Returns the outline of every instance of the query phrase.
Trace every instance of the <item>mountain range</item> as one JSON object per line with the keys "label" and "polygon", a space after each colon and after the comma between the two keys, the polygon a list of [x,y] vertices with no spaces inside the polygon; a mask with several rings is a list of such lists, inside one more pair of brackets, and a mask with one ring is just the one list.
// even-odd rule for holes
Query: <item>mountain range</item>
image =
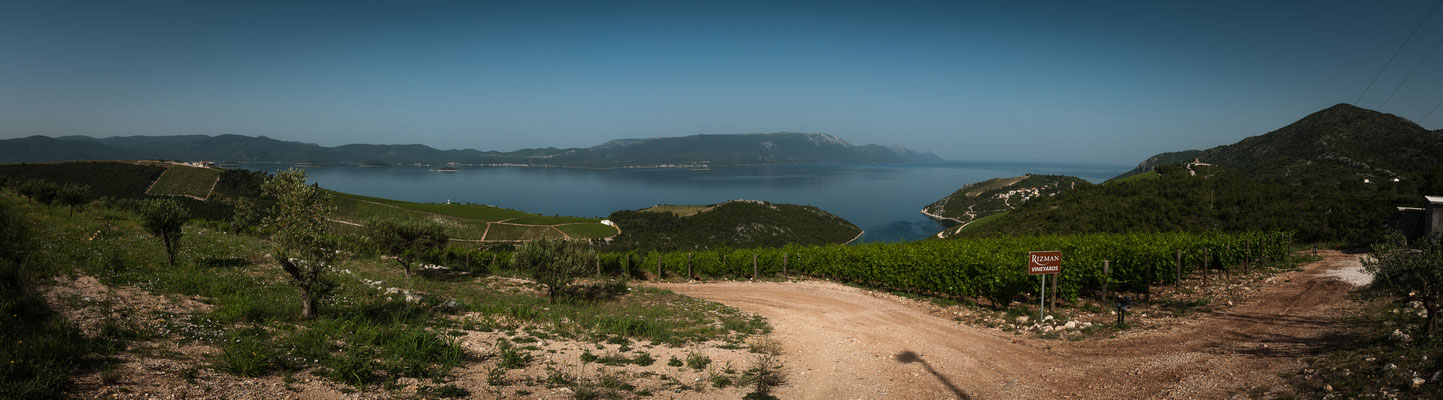
{"label": "mountain range", "polygon": [[264,136],[222,135],[130,136],[98,138],[86,136],[34,136],[0,141],[0,162],[32,162],[86,160],[153,159],[228,162],[384,163],[389,164],[514,164],[539,166],[604,168],[673,165],[726,165],[827,162],[906,162],[941,161],[938,156],[894,146],[867,145],[855,146],[836,136],[826,133],[783,133],[699,135],[645,139],[618,139],[588,148],[540,148],[503,152],[468,149],[442,150],[419,144],[400,145],[353,144],[331,147],[315,144],[273,139]]}

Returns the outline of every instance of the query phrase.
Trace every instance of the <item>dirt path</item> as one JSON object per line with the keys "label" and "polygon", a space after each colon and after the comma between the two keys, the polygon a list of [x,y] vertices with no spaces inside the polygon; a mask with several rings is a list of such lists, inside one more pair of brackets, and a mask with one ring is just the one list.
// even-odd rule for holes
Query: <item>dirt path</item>
{"label": "dirt path", "polygon": [[1326,274],[1357,257],[1329,251],[1325,260],[1305,266],[1303,271],[1280,274],[1273,284],[1241,303],[1158,329],[1129,331],[1114,337],[1075,342],[1026,338],[992,329],[965,326],[905,299],[824,282],[672,284],[665,287],[679,293],[717,301],[766,316],[776,329],[775,336],[784,343],[790,385],[778,394],[783,398],[1220,398],[1259,390],[1284,394],[1291,391],[1277,374],[1302,366],[1300,358],[1332,346],[1324,333],[1339,325],[1352,306],[1343,295],[1354,287]]}

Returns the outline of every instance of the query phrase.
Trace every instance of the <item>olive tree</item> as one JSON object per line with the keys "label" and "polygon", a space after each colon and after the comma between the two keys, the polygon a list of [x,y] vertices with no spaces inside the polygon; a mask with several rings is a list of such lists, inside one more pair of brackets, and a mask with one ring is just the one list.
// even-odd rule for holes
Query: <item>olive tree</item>
{"label": "olive tree", "polygon": [[562,289],[577,277],[585,273],[587,266],[594,264],[597,256],[594,251],[581,244],[555,239],[539,239],[527,243],[518,248],[513,255],[513,265],[528,272],[535,282],[548,286],[548,302],[554,302],[558,291]]}
{"label": "olive tree", "polygon": [[264,194],[277,199],[265,223],[272,233],[270,237],[275,247],[274,257],[283,270],[290,276],[301,294],[303,304],[302,317],[308,319],[317,316],[319,302],[334,288],[334,284],[324,275],[327,267],[337,256],[338,241],[330,234],[326,218],[333,211],[328,194],[317,187],[305,185],[305,171],[294,169],[290,169],[279,172],[262,185]]}
{"label": "olive tree", "polygon": [[183,225],[190,219],[187,211],[173,198],[149,200],[141,206],[141,224],[149,233],[162,241],[170,265],[175,266],[175,256],[179,249]]}
{"label": "olive tree", "polygon": [[415,220],[401,221],[377,219],[367,223],[365,227],[365,236],[382,254],[392,256],[402,266],[407,277],[411,277],[411,267],[414,262],[423,260],[446,246],[448,239],[443,228],[440,224],[427,220]]}
{"label": "olive tree", "polygon": [[1436,329],[1439,311],[1443,306],[1439,301],[1443,301],[1443,244],[1439,244],[1439,237],[1419,239],[1417,248],[1412,248],[1402,236],[1395,234],[1383,242],[1374,246],[1375,254],[1374,259],[1364,259],[1363,264],[1366,271],[1374,274],[1372,287],[1385,293],[1401,297],[1416,297],[1422,304],[1426,312],[1425,335],[1430,337]]}
{"label": "olive tree", "polygon": [[61,204],[69,207],[69,214],[73,216],[75,208],[86,203],[88,198],[89,186],[70,183],[59,187],[56,193],[56,200]]}

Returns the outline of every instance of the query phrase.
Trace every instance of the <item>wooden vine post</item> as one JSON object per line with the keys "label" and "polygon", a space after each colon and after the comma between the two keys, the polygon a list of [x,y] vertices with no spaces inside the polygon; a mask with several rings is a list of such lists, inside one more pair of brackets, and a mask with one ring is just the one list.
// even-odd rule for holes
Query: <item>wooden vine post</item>
{"label": "wooden vine post", "polygon": [[1208,270],[1210,269],[1209,258],[1209,249],[1204,247],[1203,256],[1202,266],[1203,276],[1203,284],[1206,285],[1208,284]]}
{"label": "wooden vine post", "polygon": [[659,251],[657,254],[657,281],[661,280],[663,276],[662,263],[662,255]]}
{"label": "wooden vine post", "polygon": [[687,262],[687,280],[694,280],[695,276],[693,272],[692,263],[693,253],[688,253]]}
{"label": "wooden vine post", "polygon": [[1056,308],[1057,296],[1057,286],[1060,279],[1060,271],[1059,273],[1053,274],[1053,278],[1050,283],[1052,292],[1051,291],[1050,308],[1054,313]]}
{"label": "wooden vine post", "polygon": [[631,253],[629,251],[625,256],[625,262],[621,270],[621,276],[625,276],[629,270],[630,262],[630,257]]}
{"label": "wooden vine post", "polygon": [[782,268],[784,277],[788,276],[788,253],[784,252],[783,255],[783,263]]}
{"label": "wooden vine post", "polygon": [[1110,272],[1110,264],[1109,260],[1103,260],[1104,266],[1103,265],[1104,273],[1103,283],[1102,290],[1102,299],[1105,301],[1109,296],[1109,285],[1111,277]]}
{"label": "wooden vine post", "polygon": [[1176,253],[1175,270],[1175,278],[1174,287],[1180,287],[1181,279],[1182,252],[1183,251],[1177,249]]}
{"label": "wooden vine post", "polygon": [[755,252],[753,255],[753,279],[757,279],[758,277],[758,270],[757,255]]}

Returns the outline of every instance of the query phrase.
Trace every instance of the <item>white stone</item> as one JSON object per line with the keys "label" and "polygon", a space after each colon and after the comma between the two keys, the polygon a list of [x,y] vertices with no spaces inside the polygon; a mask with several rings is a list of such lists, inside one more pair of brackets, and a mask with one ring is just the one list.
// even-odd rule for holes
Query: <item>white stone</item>
{"label": "white stone", "polygon": [[1043,317],[1042,321],[1044,322],[1051,321],[1055,318],[1054,317],[1050,315],[1046,315],[1048,316]]}
{"label": "white stone", "polygon": [[1426,380],[1419,378],[1416,377],[1412,379],[1412,388],[1416,388],[1426,383]]}
{"label": "white stone", "polygon": [[1068,330],[1076,329],[1078,324],[1074,321],[1068,321],[1064,326],[1065,329],[1070,329]]}
{"label": "white stone", "polygon": [[1015,318],[1015,320],[1017,324],[1024,324],[1028,322],[1029,321],[1029,317],[1025,316],[1020,316]]}

